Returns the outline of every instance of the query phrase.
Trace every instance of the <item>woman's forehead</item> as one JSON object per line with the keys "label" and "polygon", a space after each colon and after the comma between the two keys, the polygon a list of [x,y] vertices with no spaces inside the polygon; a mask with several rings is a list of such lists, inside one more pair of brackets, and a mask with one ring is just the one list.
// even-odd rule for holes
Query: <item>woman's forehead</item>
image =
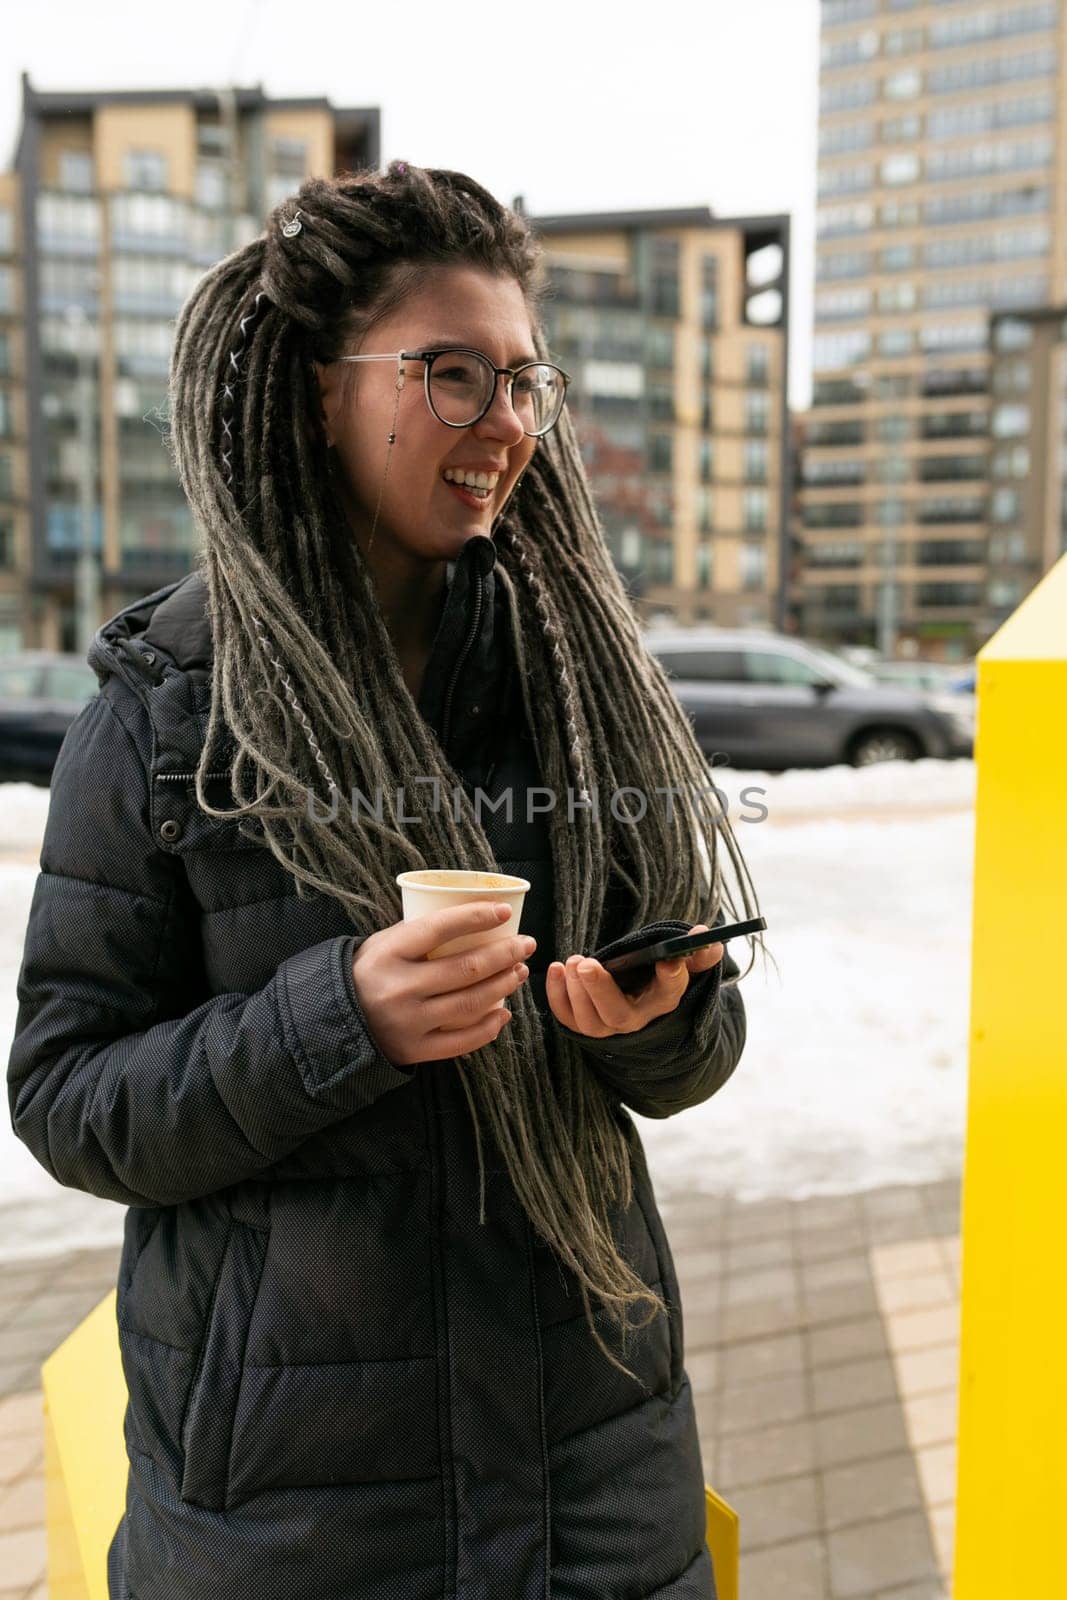
{"label": "woman's forehead", "polygon": [[388,318],[388,323],[400,332],[406,345],[468,345],[510,360],[535,358],[532,321],[522,288],[513,277],[494,275],[473,268],[439,269],[430,280],[413,287]]}

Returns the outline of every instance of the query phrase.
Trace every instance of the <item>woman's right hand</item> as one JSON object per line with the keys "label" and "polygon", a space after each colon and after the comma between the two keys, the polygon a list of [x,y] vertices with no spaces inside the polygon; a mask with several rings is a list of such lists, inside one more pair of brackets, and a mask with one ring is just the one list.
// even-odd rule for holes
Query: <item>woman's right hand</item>
{"label": "woman's right hand", "polygon": [[498,1005],[529,976],[524,960],[536,947],[536,940],[524,935],[501,937],[452,955],[426,960],[429,951],[449,940],[493,928],[507,920],[510,908],[483,901],[454,906],[394,924],[365,938],[353,954],[353,981],[366,1024],[383,1055],[397,1066],[461,1056],[492,1042],[511,1019],[511,1013]]}

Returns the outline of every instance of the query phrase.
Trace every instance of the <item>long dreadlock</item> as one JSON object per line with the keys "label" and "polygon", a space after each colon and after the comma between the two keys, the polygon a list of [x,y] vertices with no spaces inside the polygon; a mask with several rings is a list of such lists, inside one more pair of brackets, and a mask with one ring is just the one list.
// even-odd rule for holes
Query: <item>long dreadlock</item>
{"label": "long dreadlock", "polygon": [[[170,404],[175,461],[203,541],[197,561],[207,584],[214,645],[211,711],[195,789],[205,814],[245,816],[296,882],[298,894],[321,892],[342,902],[356,929],[367,934],[401,919],[397,872],[455,862],[480,871],[498,867],[473,808],[429,807],[412,838],[390,798],[401,787],[410,805],[414,778],[437,778],[447,794],[462,787],[408,690],[331,467],[313,363],[333,361],[401,302],[430,264],[473,266],[515,278],[525,293],[538,356],[549,354],[539,325],[544,283],[538,243],[528,225],[465,175],[393,162],[387,170],[311,179],[271,215],[264,234],[219,262],[201,278],[180,313],[172,359]],[[708,793],[708,768],[659,664],[650,656],[604,540],[567,412],[525,468],[522,492],[511,499],[494,526],[498,575],[506,590],[519,673],[544,784],[558,796],[574,793],[573,821],[558,803],[551,814],[557,952],[596,949],[611,871],[631,899],[634,926],[667,916],[712,924],[720,906],[742,915],[722,881],[716,840],[721,833],[737,877],[745,915],[758,915],[754,890],[725,815],[685,804],[647,807],[637,823],[580,800],[629,787],[651,797],[659,785],[682,797]],[[634,1377],[603,1342],[590,1310],[593,1293],[626,1334],[668,1309],[618,1252],[608,1207],[632,1203],[631,1124],[583,1058],[580,1045],[553,1027],[550,1042],[527,985],[511,996],[514,1026],[455,1064],[474,1123],[485,1221],[481,1118],[487,1122],[532,1227],[576,1275],[591,1334],[612,1364]],[[231,786],[237,811],[214,809],[204,793],[216,736],[232,738]],[[311,806],[357,790],[384,800],[357,818],[338,806],[328,827],[312,819]],[[643,1322],[626,1320],[638,1302],[649,1308]]]}

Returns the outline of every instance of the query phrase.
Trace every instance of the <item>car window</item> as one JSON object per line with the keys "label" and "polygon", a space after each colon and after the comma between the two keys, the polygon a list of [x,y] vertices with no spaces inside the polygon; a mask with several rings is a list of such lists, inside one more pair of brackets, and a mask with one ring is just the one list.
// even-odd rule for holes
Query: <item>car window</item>
{"label": "car window", "polygon": [[41,668],[35,663],[0,666],[0,699],[29,699],[37,696],[40,688]]}
{"label": "car window", "polygon": [[745,657],[746,681],[761,684],[803,686],[825,681],[825,675],[818,667],[790,654],[783,652],[764,650],[746,650]]}
{"label": "car window", "polygon": [[98,681],[94,673],[88,666],[82,667],[72,664],[56,664],[48,666],[46,674],[46,697],[51,700],[82,704],[92,698],[98,687]]}
{"label": "car window", "polygon": [[670,679],[710,682],[743,682],[743,666],[740,651],[706,648],[685,650],[665,650],[656,653]]}

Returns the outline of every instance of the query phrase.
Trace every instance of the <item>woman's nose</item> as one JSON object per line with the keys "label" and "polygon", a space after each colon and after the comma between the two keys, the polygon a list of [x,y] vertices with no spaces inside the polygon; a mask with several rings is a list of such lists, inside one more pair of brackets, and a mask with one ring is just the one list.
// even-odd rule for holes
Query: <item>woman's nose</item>
{"label": "woman's nose", "polygon": [[523,426],[508,397],[508,380],[505,374],[498,374],[492,403],[486,413],[473,428],[475,432],[504,440],[512,445],[526,436]]}

